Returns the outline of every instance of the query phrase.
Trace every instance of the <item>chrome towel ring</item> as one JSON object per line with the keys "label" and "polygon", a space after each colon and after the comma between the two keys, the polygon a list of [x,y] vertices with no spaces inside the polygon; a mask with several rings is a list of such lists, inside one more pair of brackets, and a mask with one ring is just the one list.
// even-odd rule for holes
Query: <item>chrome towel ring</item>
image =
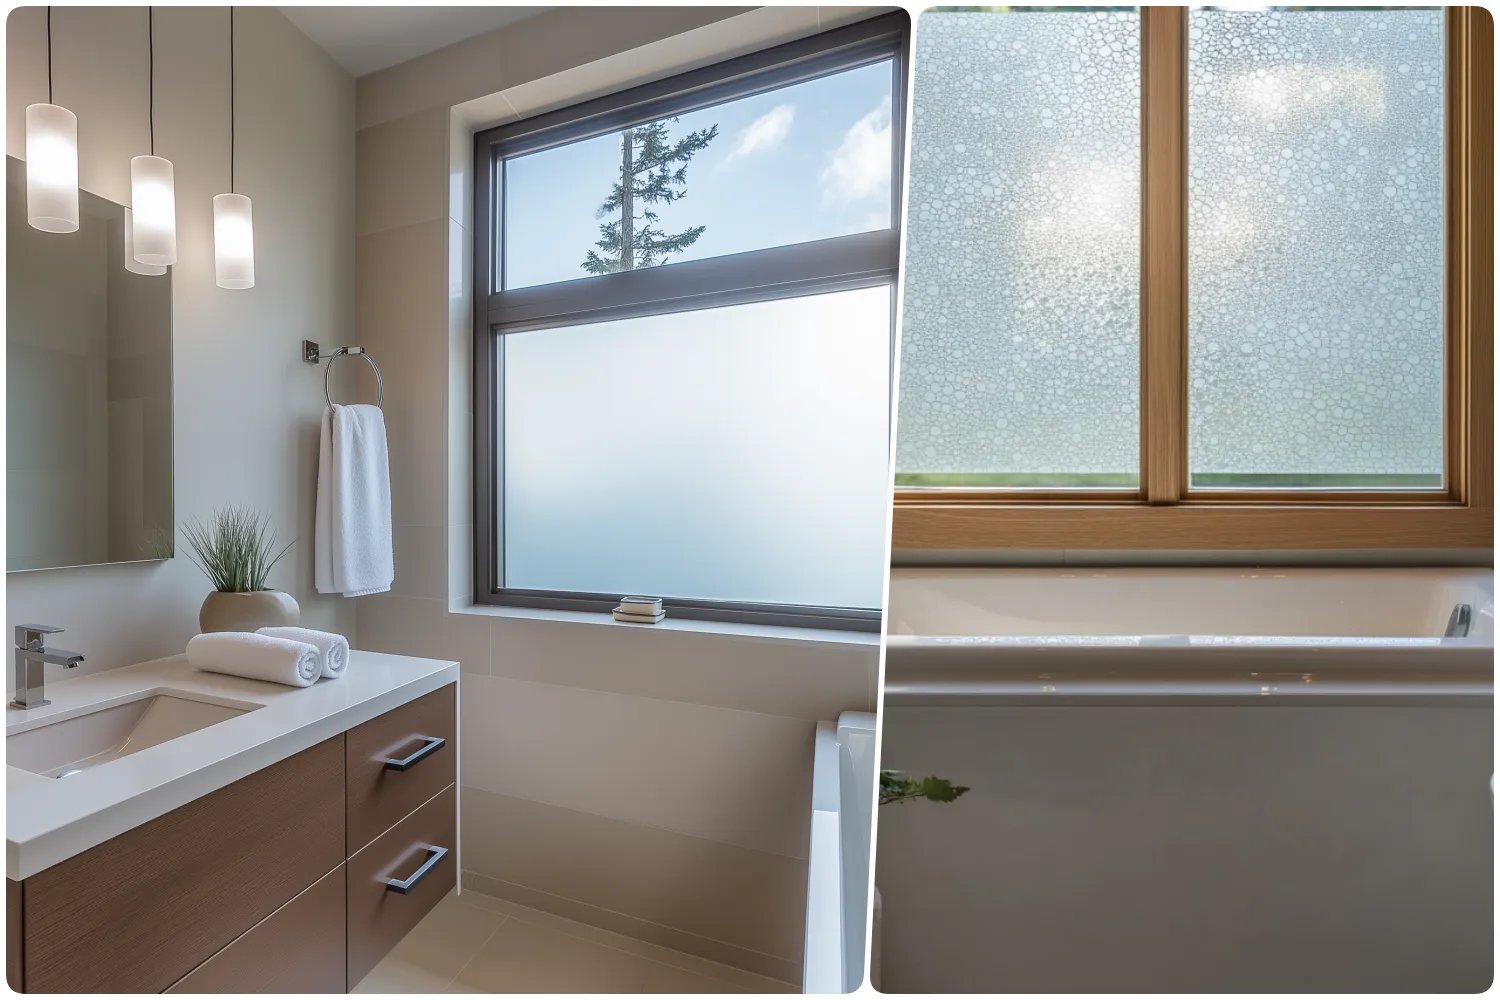
{"label": "chrome towel ring", "polygon": [[341,356],[358,356],[364,359],[370,367],[377,381],[377,406],[383,409],[383,380],[380,372],[374,361],[361,346],[348,346],[336,348],[330,354],[321,354],[319,344],[304,339],[303,343],[302,358],[306,362],[315,364],[325,359],[329,362],[325,370],[325,397],[330,407],[335,405],[331,395],[331,374],[333,361]]}

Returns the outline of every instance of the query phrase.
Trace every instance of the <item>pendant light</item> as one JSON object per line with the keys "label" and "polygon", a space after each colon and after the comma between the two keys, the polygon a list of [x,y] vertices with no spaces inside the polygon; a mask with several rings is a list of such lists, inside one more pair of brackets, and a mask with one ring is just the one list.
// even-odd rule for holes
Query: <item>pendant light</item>
{"label": "pendant light", "polygon": [[[126,270],[132,273],[149,276],[164,275],[167,271],[167,267],[163,265],[146,264],[135,259],[134,216],[133,208],[126,206],[123,212],[124,260]],[[148,11],[148,25],[150,15]]]}
{"label": "pendant light", "polygon": [[28,221],[31,226],[45,232],[70,233],[79,229],[77,118],[72,112],[53,103],[52,30],[52,7],[48,6],[46,11],[48,103],[28,105],[25,113],[26,137],[25,141]]}
{"label": "pendant light", "polygon": [[166,274],[168,270],[166,266],[146,264],[134,259],[134,214],[132,208],[126,207],[124,211],[124,257],[126,270],[133,273],[150,276]]}
{"label": "pendant light", "polygon": [[234,8],[231,4],[229,8],[230,84],[230,193],[216,195],[213,200],[214,218],[216,285],[228,289],[246,289],[254,286],[254,244],[250,198],[235,192],[235,65]]}
{"label": "pendant light", "polygon": [[154,155],[154,9],[148,6],[148,39],[150,155],[133,157],[131,163],[133,222],[133,259],[143,264],[161,266],[175,264],[177,256],[176,235],[174,169],[170,160]]}

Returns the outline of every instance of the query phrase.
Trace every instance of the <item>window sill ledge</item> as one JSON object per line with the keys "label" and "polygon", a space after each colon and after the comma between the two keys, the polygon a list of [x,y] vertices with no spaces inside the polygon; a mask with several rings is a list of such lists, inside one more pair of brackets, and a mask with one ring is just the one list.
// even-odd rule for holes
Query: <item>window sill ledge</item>
{"label": "window sill ledge", "polygon": [[619,622],[607,613],[569,611],[463,603],[449,608],[451,613],[496,618],[516,618],[659,632],[694,633],[704,635],[723,635],[768,642],[802,644],[824,644],[844,646],[862,646],[878,649],[881,639],[880,633],[764,625],[757,624],[668,618],[655,625]]}

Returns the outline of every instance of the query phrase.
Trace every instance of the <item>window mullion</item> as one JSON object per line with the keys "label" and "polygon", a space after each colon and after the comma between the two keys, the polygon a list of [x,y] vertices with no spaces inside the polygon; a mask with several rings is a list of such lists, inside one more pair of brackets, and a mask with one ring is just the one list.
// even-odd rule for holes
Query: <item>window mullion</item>
{"label": "window mullion", "polygon": [[1493,98],[1490,82],[1493,70],[1493,31],[1489,17],[1477,15],[1474,7],[1452,7],[1447,11],[1446,44],[1447,87],[1446,158],[1447,181],[1446,426],[1445,460],[1450,497],[1474,507],[1493,507],[1492,409],[1493,311],[1490,277],[1492,273]]}
{"label": "window mullion", "polygon": [[1177,503],[1187,490],[1186,430],[1186,198],[1187,97],[1186,92],[1186,7],[1142,7],[1142,42],[1141,367],[1141,497],[1150,504]]}

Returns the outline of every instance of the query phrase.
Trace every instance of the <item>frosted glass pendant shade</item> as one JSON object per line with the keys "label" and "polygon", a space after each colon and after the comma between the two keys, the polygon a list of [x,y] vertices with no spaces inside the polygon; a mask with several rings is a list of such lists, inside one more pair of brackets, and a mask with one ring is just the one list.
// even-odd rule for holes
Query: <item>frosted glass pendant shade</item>
{"label": "frosted glass pendant shade", "polygon": [[176,263],[177,256],[175,214],[174,170],[170,160],[154,156],[138,156],[131,159],[132,203],[134,215],[134,260],[144,264],[162,266]]}
{"label": "frosted glass pendant shade", "polygon": [[251,201],[247,196],[236,194],[219,194],[213,198],[216,276],[216,285],[228,289],[246,289],[254,286],[254,246],[251,207]]}
{"label": "frosted glass pendant shade", "polygon": [[28,222],[32,227],[46,232],[69,233],[78,231],[79,225],[77,118],[70,110],[51,104],[34,104],[26,107],[26,165]]}
{"label": "frosted glass pendant shade", "polygon": [[133,210],[129,208],[124,208],[124,257],[126,270],[133,273],[144,275],[164,275],[168,269],[164,266],[144,264],[134,259],[134,229]]}

